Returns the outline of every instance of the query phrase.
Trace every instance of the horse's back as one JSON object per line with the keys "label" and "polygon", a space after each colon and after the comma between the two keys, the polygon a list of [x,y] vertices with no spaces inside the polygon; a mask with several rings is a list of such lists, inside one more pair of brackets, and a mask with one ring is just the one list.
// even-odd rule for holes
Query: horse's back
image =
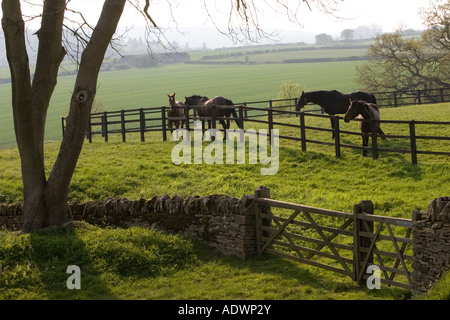
{"label": "horse's back", "polygon": [[217,96],[212,99],[211,98],[212,102],[213,103],[217,105],[233,105],[233,102],[225,97],[221,96]]}
{"label": "horse's back", "polygon": [[358,91],[351,92],[347,94],[351,99],[356,100],[362,100],[368,103],[376,103],[376,99],[374,95],[368,92],[357,90]]}
{"label": "horse's back", "polygon": [[371,112],[371,113],[375,120],[380,120],[380,112],[378,106],[374,103],[367,103]]}

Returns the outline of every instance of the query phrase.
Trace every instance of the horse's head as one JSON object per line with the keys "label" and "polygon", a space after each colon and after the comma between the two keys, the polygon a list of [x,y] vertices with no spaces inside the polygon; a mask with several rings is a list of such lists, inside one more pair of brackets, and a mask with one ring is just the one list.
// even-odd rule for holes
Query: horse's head
{"label": "horse's head", "polygon": [[300,111],[308,102],[306,95],[304,91],[302,91],[302,93],[296,105],[296,111]]}
{"label": "horse's head", "polygon": [[207,100],[210,100],[207,97],[198,95],[192,95],[194,96],[186,97],[185,98],[185,105],[192,106],[204,104]]}
{"label": "horse's head", "polygon": [[350,99],[349,101],[350,103],[349,107],[347,111],[344,116],[344,121],[347,122],[348,122],[358,116],[361,112],[361,107],[362,102],[357,100]]}
{"label": "horse's head", "polygon": [[176,93],[171,93],[173,94],[168,94],[169,102],[169,110],[172,111],[176,103],[175,94]]}
{"label": "horse's head", "polygon": [[192,105],[193,96],[192,98],[192,96],[190,97],[186,97],[185,95],[185,105]]}

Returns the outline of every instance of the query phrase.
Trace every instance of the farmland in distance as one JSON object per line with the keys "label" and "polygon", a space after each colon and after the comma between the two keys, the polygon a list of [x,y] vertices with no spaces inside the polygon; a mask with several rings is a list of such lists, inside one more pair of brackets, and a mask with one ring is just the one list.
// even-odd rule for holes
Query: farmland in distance
{"label": "farmland in distance", "polygon": [[[199,94],[211,97],[222,94],[236,103],[276,99],[282,82],[292,80],[299,84],[307,90],[316,90],[320,89],[346,91],[354,90],[359,88],[355,81],[355,67],[362,61],[336,61],[332,62],[257,64],[203,65],[178,63],[143,69],[136,68],[124,70],[118,70],[100,73],[96,98],[101,101],[106,111],[146,107],[156,107],[167,105],[167,94],[175,92],[179,100],[184,100],[184,96]],[[75,79],[75,75],[59,76],[57,86],[53,95],[48,114],[46,132],[46,140],[60,140],[62,132],[61,127],[61,116],[67,113]],[[15,145],[11,103],[11,88],[10,83],[0,84],[0,148],[10,147]],[[318,51],[322,57],[329,53],[329,57],[362,55],[362,49],[348,50],[340,50],[322,49]],[[205,54],[217,54],[217,52],[193,53],[191,60],[200,60]],[[0,72],[1,77],[8,77],[8,70],[4,67]],[[295,58],[298,54],[294,51],[289,53],[289,58]],[[264,54],[250,55],[262,60]],[[270,59],[274,59],[275,52],[269,52]],[[286,53],[280,53],[279,58],[287,58]],[[314,55],[310,49],[308,56]],[[227,50],[218,52],[222,55]]]}

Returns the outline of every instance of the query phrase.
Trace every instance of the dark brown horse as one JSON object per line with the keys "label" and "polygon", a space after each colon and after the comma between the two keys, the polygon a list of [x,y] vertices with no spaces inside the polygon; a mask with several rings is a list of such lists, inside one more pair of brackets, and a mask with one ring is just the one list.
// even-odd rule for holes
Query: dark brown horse
{"label": "dark brown horse", "polygon": [[183,128],[185,121],[186,120],[174,120],[170,119],[171,117],[175,118],[179,118],[184,117],[185,114],[184,103],[180,101],[177,101],[175,97],[175,93],[171,93],[173,94],[168,94],[169,102],[168,116],[169,118],[169,127],[172,132],[173,130],[173,124],[177,130],[180,126],[180,122],[181,124],[181,128]]}
{"label": "dark brown horse", "polygon": [[[211,106],[215,106],[215,116],[219,121],[222,125],[224,130],[229,129],[230,125],[230,119],[221,119],[224,118],[229,118],[232,114],[237,124],[237,114],[234,108],[228,107],[234,105],[232,101],[222,96],[217,96],[212,99],[210,99],[204,96],[194,95],[189,97],[185,97],[185,105],[190,106],[197,106],[197,112],[200,117],[212,117],[212,110]],[[208,122],[209,128],[211,128],[211,122],[209,119]],[[202,128],[204,127],[203,125],[204,121],[202,119]]]}
{"label": "dark brown horse", "polygon": [[[367,103],[363,101],[354,100],[350,100],[350,105],[347,111],[344,116],[344,121],[347,122],[357,117],[361,119],[370,120],[368,119],[380,120],[380,113],[377,105],[373,103]],[[364,148],[368,146],[369,135],[371,132],[370,122],[366,121],[358,121],[359,125],[362,133],[363,133],[362,139],[363,143],[362,144]],[[375,126],[376,130],[380,135],[385,140],[385,135],[380,127],[380,123],[376,121]],[[366,156],[367,154],[367,150],[363,148],[363,155]]]}
{"label": "dark brown horse", "polygon": [[[347,112],[349,105],[349,99],[358,100],[362,100],[369,103],[376,103],[376,99],[374,95],[370,93],[362,91],[356,91],[348,93],[342,93],[336,90],[328,91],[324,90],[315,91],[307,92],[302,91],[302,93],[296,105],[296,110],[299,111],[306,105],[309,103],[313,103],[319,105],[325,113],[331,115],[340,114],[344,114]],[[333,119],[330,119],[332,129],[334,129],[334,124]],[[332,136],[334,139],[334,130]]]}

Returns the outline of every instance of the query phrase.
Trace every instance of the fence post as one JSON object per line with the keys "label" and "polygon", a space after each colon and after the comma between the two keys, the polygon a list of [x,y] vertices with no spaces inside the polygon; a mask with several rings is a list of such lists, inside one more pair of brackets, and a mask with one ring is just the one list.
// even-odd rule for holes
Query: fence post
{"label": "fence post", "polygon": [[144,142],[145,140],[145,115],[143,109],[144,108],[140,108],[139,112],[140,118],[140,131],[141,141]]}
{"label": "fence post", "polygon": [[108,125],[107,118],[107,112],[104,112],[103,116],[102,117],[102,133],[104,137],[106,143],[107,141],[108,143],[108,130],[107,123]]}
{"label": "fence post", "polygon": [[[295,98],[294,101],[294,108],[296,111],[296,107],[298,102],[298,98]],[[296,118],[297,116],[298,118],[299,114],[297,111]]]}
{"label": "fence post", "polygon": [[123,110],[121,110],[121,127],[122,141],[125,142],[126,142],[126,136],[125,119],[125,111]]}
{"label": "fence post", "polygon": [[270,101],[270,107],[268,111],[268,130],[269,142],[272,146],[273,142],[273,138],[272,134],[273,126],[273,116],[272,101]]}
{"label": "fence post", "polygon": [[239,128],[243,130],[244,130],[244,110],[243,105],[240,105],[239,108]]}
{"label": "fence post", "polygon": [[397,93],[398,92],[394,91],[394,106],[397,107],[398,106],[397,99]]}
{"label": "fence post", "polygon": [[421,105],[421,90],[419,90],[417,91],[418,97],[418,104]]}
{"label": "fence post", "polygon": [[89,143],[92,143],[92,128],[91,121],[91,117],[90,115],[88,122],[87,132],[87,136]]}
{"label": "fence post", "polygon": [[[361,219],[357,216],[362,213],[370,214],[374,214],[374,207],[372,201],[368,200],[364,200],[357,204],[354,205],[353,213],[354,247],[353,257],[354,275],[354,279],[360,287],[364,285],[363,276],[366,270],[364,270],[366,266],[373,264],[373,252],[367,252],[367,249],[370,247],[371,241],[371,237],[361,235],[361,232],[374,234],[374,229],[373,222],[371,221]],[[365,266],[364,263],[367,259],[367,263]],[[365,247],[366,252],[363,251]]]}
{"label": "fence post", "polygon": [[65,118],[63,117],[61,118],[62,132],[63,137],[64,136],[65,128]]}
{"label": "fence post", "polygon": [[[186,104],[184,107],[185,124],[185,127],[188,132],[189,132],[190,128],[190,125],[189,120],[190,122],[189,115],[189,108]],[[197,110],[194,108],[193,112],[194,116],[194,120],[195,119]]]}
{"label": "fence post", "polygon": [[255,210],[256,230],[256,244],[257,246],[256,251],[258,255],[262,255],[261,249],[265,243],[262,241],[262,237],[269,238],[271,232],[262,230],[262,226],[266,226],[270,227],[272,223],[272,220],[267,218],[262,218],[261,213],[270,213],[270,206],[265,206],[257,203],[257,198],[270,198],[270,189],[263,186],[259,186],[255,191],[255,202],[254,206]]}
{"label": "fence post", "polygon": [[339,120],[339,116],[335,115],[332,119],[334,123],[334,128],[335,146],[335,153],[336,157],[340,157],[340,137]]}
{"label": "fence post", "polygon": [[305,125],[304,112],[300,111],[299,113],[300,119],[300,125],[301,141],[301,145],[302,151],[306,151],[306,134]]}
{"label": "fence post", "polygon": [[217,109],[216,105],[211,105],[211,127],[208,129],[216,129],[216,119]]}
{"label": "fence post", "polygon": [[410,142],[411,152],[411,156],[412,164],[417,164],[417,150],[416,141],[415,126],[415,122],[416,121],[413,120],[409,121]]}
{"label": "fence post", "polygon": [[163,141],[165,141],[167,140],[167,136],[166,117],[166,107],[162,106],[161,109],[162,125],[162,129]]}
{"label": "fence post", "polygon": [[379,153],[378,155],[377,136],[377,128],[375,120],[371,119],[370,120],[371,137],[372,143],[372,155],[373,159],[378,159]]}

